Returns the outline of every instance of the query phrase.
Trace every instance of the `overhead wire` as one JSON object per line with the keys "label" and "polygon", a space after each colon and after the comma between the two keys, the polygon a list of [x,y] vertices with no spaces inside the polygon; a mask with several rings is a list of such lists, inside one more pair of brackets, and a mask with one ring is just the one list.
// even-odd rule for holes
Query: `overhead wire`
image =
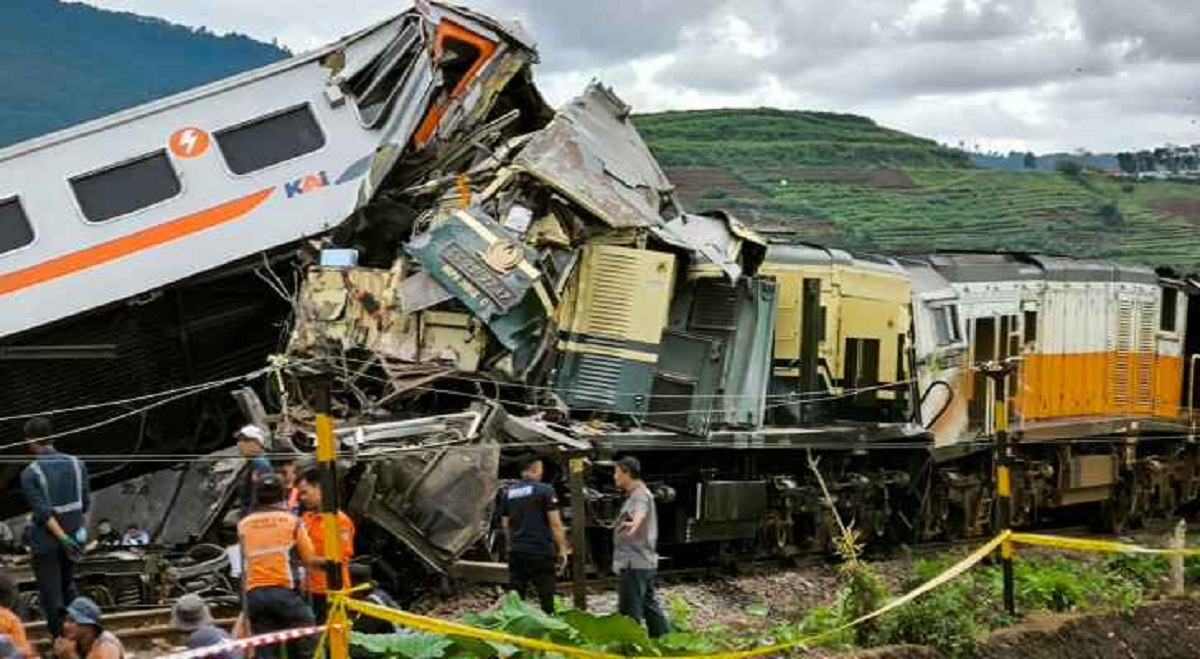
{"label": "overhead wire", "polygon": [[[103,427],[144,413],[180,399],[236,382],[251,380],[269,373],[273,367],[266,366],[247,373],[195,385],[191,385],[134,398],[140,401],[155,398],[162,398],[151,403],[96,422],[54,433],[47,436],[0,445],[0,451],[36,443],[49,442],[62,438]],[[57,410],[51,410],[41,413],[24,414],[8,418],[29,418],[37,416],[51,416],[68,412],[127,404],[131,399],[120,401],[113,401]]]}
{"label": "overhead wire", "polygon": [[[654,394],[654,398],[701,398],[742,399],[761,399],[784,398],[788,399],[827,396],[829,392],[821,391],[793,392],[778,394]],[[453,380],[491,385],[498,387],[520,389],[531,391],[558,391],[562,388],[548,385],[535,385],[526,383],[502,381],[480,377],[474,377],[461,373],[448,373],[440,377]],[[886,383],[850,390],[848,396],[875,390],[882,390],[907,386],[918,381],[914,378]],[[360,359],[339,354],[336,358],[330,357],[324,359],[341,361],[369,365],[383,365],[375,360]],[[617,397],[647,396],[644,391],[632,392],[616,391],[611,394]],[[311,358],[311,361],[321,361],[323,358]],[[365,376],[361,373],[356,375]]]}

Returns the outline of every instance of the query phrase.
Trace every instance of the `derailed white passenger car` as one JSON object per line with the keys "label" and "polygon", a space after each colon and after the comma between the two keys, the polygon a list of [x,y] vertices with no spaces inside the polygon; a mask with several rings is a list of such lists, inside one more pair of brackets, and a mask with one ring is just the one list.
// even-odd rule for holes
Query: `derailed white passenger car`
{"label": "derailed white passenger car", "polygon": [[154,290],[197,274],[331,229],[371,199],[399,159],[421,150],[436,151],[440,141],[477,128],[508,81],[535,60],[533,49],[518,33],[473,13],[437,3],[420,3],[417,8],[314,52],[0,150],[0,338]]}

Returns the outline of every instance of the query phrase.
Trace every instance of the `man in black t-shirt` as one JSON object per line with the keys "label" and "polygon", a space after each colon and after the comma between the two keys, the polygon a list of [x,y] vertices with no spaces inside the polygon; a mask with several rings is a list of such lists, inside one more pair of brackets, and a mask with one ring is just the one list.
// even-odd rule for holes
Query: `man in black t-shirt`
{"label": "man in black t-shirt", "polygon": [[569,551],[554,489],[541,481],[544,466],[539,458],[532,458],[523,465],[521,481],[510,486],[502,495],[501,508],[501,522],[508,538],[508,562],[511,587],[523,598],[531,583],[536,590],[541,608],[547,613],[553,613],[556,571],[566,565]]}

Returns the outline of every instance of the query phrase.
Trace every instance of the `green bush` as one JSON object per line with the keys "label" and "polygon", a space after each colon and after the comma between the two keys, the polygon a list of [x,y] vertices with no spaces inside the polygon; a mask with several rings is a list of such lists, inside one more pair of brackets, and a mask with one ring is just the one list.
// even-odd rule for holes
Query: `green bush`
{"label": "green bush", "polygon": [[[680,655],[708,653],[725,648],[724,633],[717,629],[709,629],[705,635],[679,631],[651,640],[645,629],[635,621],[621,614],[595,615],[569,608],[551,616],[525,603],[515,593],[508,593],[496,609],[481,613],[469,613],[463,616],[463,622],[472,626],[529,638],[549,641],[557,644],[616,654],[653,655],[663,654]],[[527,652],[513,645],[439,634],[409,633],[376,635],[354,633],[351,638],[352,644],[380,657],[392,659],[426,659],[484,657],[534,656],[540,654]]]}
{"label": "green bush", "polygon": [[932,646],[952,658],[971,656],[976,646],[976,636],[983,630],[976,621],[976,604],[971,592],[974,583],[968,576],[955,582],[947,584],[886,616],[878,636],[878,642],[886,644],[912,644]]}
{"label": "green bush", "polygon": [[1133,580],[1147,590],[1153,590],[1158,588],[1169,573],[1169,559],[1164,556],[1121,554],[1113,554],[1107,560],[1106,565],[1108,570]]}
{"label": "green bush", "polygon": [[692,632],[693,628],[691,619],[692,615],[692,609],[689,603],[683,597],[676,595],[670,595],[666,597],[667,614],[672,630],[679,632]]}
{"label": "green bush", "polygon": [[1103,223],[1110,228],[1116,228],[1124,225],[1124,217],[1116,203],[1110,201],[1105,203],[1100,206],[1097,213]]}

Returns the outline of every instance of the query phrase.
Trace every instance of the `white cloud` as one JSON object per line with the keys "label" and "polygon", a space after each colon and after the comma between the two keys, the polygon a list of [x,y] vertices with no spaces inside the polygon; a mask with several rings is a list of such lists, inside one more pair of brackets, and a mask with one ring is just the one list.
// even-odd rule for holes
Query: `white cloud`
{"label": "white cloud", "polygon": [[[1191,93],[1200,74],[1200,42],[1193,34],[1200,17],[1200,4],[1192,0],[1074,0],[737,0],[468,0],[469,5],[502,18],[521,20],[541,46],[540,83],[551,102],[562,103],[595,77],[612,84],[638,110],[771,106],[864,113],[881,123],[949,143],[964,141],[987,148],[1053,150],[1083,147],[1100,150],[1200,141],[1200,92]],[[141,13],[220,32],[235,31],[304,51],[398,12],[397,0],[275,0],[259,3],[236,0],[88,0],[98,6]]]}

